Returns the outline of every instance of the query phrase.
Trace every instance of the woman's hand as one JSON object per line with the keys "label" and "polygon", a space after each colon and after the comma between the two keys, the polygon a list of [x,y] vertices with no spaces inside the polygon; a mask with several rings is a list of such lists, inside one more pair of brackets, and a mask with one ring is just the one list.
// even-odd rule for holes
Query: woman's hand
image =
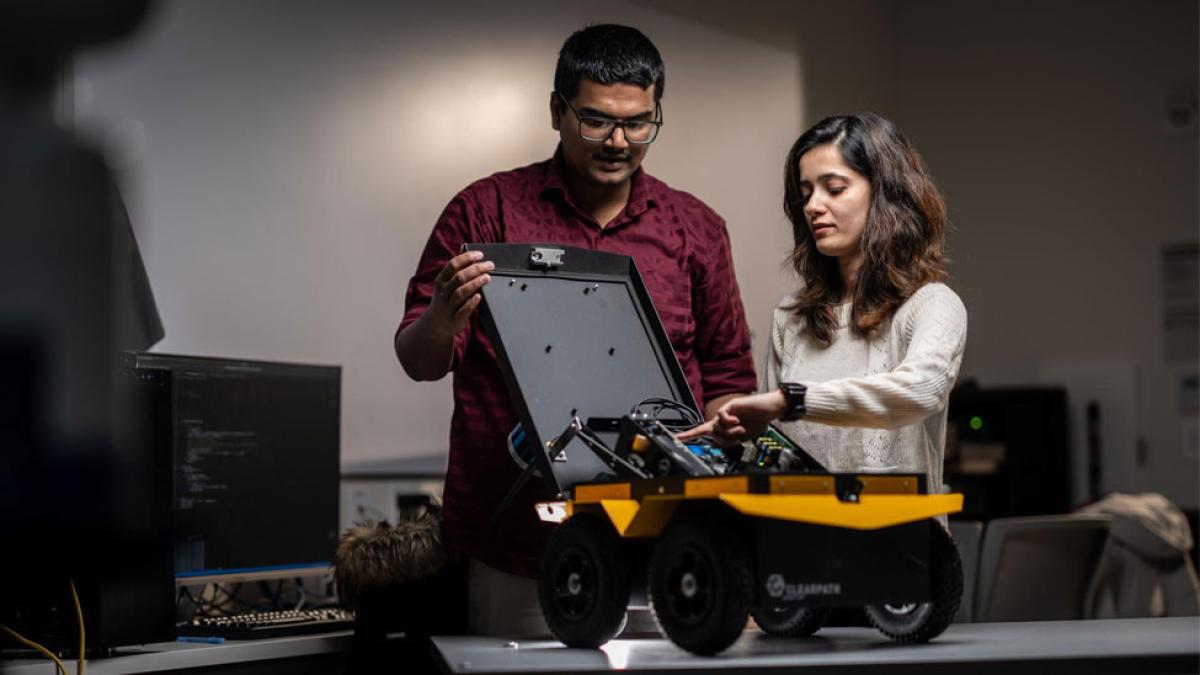
{"label": "woman's hand", "polygon": [[706,422],[676,435],[679,440],[687,440],[707,435],[718,439],[718,445],[722,442],[737,443],[757,436],[762,433],[771,421],[781,416],[786,411],[787,403],[781,391],[775,391],[736,398],[721,406],[714,417]]}
{"label": "woman's hand", "polygon": [[715,415],[713,418],[703,423],[691,428],[675,434],[676,440],[684,441],[705,436],[713,436],[717,417]]}

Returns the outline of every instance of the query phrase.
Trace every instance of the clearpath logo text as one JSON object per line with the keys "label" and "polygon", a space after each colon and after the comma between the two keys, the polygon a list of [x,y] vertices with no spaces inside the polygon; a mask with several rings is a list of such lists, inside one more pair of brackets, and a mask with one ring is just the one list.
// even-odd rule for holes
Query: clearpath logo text
{"label": "clearpath logo text", "polygon": [[819,595],[823,596],[840,595],[842,591],[840,583],[834,582],[804,583],[788,584],[782,574],[775,573],[768,576],[766,583],[766,590],[769,597],[784,600],[798,600],[810,596]]}

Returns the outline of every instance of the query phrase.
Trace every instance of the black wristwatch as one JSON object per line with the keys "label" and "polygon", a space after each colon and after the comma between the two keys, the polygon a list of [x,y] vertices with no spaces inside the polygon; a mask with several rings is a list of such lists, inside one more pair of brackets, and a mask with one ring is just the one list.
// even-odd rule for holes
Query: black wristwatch
{"label": "black wristwatch", "polygon": [[780,384],[779,389],[784,395],[787,407],[784,413],[780,418],[783,421],[794,421],[803,417],[806,412],[805,402],[806,388],[803,384],[785,382]]}

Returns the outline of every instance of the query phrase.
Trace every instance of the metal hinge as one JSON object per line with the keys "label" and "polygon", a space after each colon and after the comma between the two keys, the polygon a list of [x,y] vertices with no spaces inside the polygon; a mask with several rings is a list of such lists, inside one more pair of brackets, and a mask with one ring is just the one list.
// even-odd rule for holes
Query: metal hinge
{"label": "metal hinge", "polygon": [[560,267],[563,263],[564,249],[544,247],[533,247],[530,256],[530,263],[533,268],[553,268]]}

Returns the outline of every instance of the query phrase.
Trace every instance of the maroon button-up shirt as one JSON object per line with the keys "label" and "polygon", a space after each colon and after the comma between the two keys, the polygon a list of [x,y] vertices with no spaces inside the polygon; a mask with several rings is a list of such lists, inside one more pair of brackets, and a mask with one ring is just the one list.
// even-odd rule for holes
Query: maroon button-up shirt
{"label": "maroon button-up shirt", "polygon": [[[725,394],[755,391],[756,385],[748,329],[732,265],[729,239],[723,219],[694,196],[671,188],[639,169],[632,177],[631,192],[625,210],[603,229],[591,216],[574,205],[566,188],[558,154],[552,159],[478,180],[454,197],[437,222],[408,287],[401,331],[413,322],[429,307],[437,274],[465,243],[553,243],[629,255],[635,260],[697,401],[703,403]],[[493,513],[521,471],[507,452],[506,436],[518,422],[496,361],[495,352],[475,317],[456,338],[452,365],[454,406],[450,434],[450,454],[444,494],[444,534],[450,546],[493,567],[515,574],[534,577],[549,528],[538,520],[532,503],[549,498],[541,479],[533,479],[492,526]]]}

